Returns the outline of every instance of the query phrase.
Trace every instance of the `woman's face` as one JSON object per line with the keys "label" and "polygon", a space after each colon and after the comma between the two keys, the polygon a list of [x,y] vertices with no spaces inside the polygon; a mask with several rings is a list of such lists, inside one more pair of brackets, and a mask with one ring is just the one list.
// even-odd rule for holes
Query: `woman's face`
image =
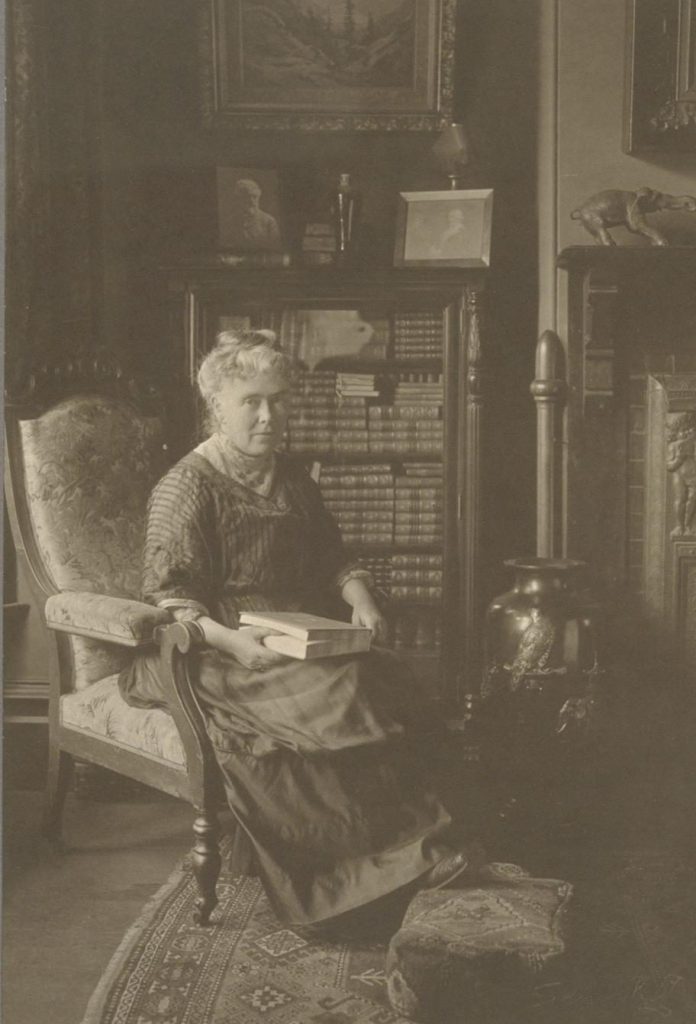
{"label": "woman's face", "polygon": [[220,432],[244,453],[252,456],[268,454],[280,443],[286,426],[289,409],[290,385],[286,378],[273,370],[247,379],[234,378],[225,382],[213,400],[213,408],[220,426]]}

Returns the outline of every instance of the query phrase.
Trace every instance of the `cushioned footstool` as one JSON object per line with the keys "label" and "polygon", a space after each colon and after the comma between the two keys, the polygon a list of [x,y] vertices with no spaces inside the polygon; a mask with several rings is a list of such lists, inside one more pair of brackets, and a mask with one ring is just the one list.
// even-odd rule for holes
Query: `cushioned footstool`
{"label": "cushioned footstool", "polygon": [[[432,1024],[507,1024],[539,1019],[539,1003],[563,1004],[568,962],[564,924],[572,890],[570,883],[549,879],[533,879],[514,865],[488,865],[474,884],[459,889],[423,890],[412,900],[400,929],[390,941],[386,969],[389,998],[393,1009],[411,1019]],[[552,1017],[560,1023],[563,1014]]]}

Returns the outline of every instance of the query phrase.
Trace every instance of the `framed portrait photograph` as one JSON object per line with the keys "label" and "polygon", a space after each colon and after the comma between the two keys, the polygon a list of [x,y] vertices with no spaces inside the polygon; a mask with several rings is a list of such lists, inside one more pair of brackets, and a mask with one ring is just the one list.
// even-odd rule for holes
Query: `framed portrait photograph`
{"label": "framed portrait photograph", "polygon": [[627,0],[627,45],[626,56],[623,148],[627,153],[656,152],[696,152],[696,0]]}
{"label": "framed portrait photograph", "polygon": [[227,123],[241,129],[349,130],[440,130],[451,121],[456,0],[227,0],[200,0],[203,112],[207,125]]}
{"label": "framed portrait photograph", "polygon": [[394,262],[397,267],[424,267],[435,266],[472,268],[490,266],[490,253],[493,193],[492,189],[472,190],[427,191],[400,193],[397,215]]}
{"label": "framed portrait photograph", "polygon": [[278,174],[273,169],[245,168],[226,166],[218,166],[217,171],[218,238],[218,250],[237,253],[254,252],[277,252],[283,249],[283,243]]}

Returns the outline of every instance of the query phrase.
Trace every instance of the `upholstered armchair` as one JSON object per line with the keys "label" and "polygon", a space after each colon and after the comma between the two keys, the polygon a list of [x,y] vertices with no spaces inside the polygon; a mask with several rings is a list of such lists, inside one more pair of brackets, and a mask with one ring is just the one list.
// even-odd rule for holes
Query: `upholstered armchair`
{"label": "upholstered armchair", "polygon": [[[185,623],[174,623],[167,612],[139,601],[141,552],[148,494],[173,459],[161,399],[153,392],[139,390],[110,365],[73,365],[35,375],[25,394],[6,403],[6,490],[16,551],[52,635],[49,710],[49,762],[44,830],[50,839],[60,840],[62,811],[75,759],[96,764],[190,801],[195,808],[193,866],[200,891],[196,921],[206,924],[216,902],[215,887],[220,868],[216,811],[221,792],[220,779],[191,681],[189,650],[195,642],[195,631]],[[122,700],[117,676],[135,650],[155,644],[160,648],[170,710],[132,708]]]}

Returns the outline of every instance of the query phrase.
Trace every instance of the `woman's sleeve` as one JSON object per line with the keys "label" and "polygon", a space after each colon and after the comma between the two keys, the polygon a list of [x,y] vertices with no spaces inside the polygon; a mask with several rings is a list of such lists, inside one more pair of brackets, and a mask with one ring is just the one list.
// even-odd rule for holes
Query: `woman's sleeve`
{"label": "woman's sleeve", "polygon": [[213,580],[213,560],[211,550],[211,502],[205,482],[189,470],[174,467],[156,486],[150,498],[144,551],[143,596],[148,602],[173,610],[188,609],[197,614],[209,614],[215,604]]}

